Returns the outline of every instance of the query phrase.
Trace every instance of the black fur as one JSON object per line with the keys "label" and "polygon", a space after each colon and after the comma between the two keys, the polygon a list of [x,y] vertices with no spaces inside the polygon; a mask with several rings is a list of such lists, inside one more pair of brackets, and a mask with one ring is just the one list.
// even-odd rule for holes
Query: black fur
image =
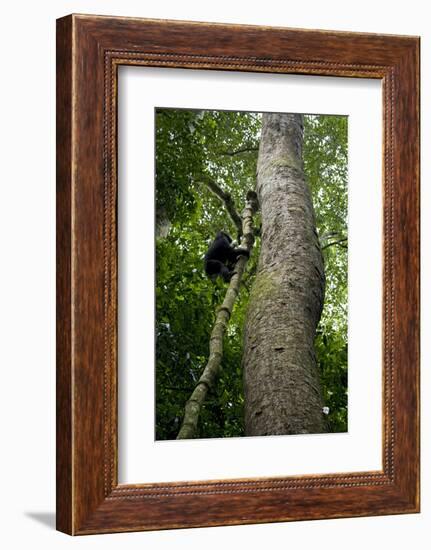
{"label": "black fur", "polygon": [[215,281],[218,276],[222,277],[225,282],[228,282],[231,278],[233,274],[233,269],[239,256],[242,255],[249,257],[249,251],[242,248],[235,248],[232,244],[232,239],[226,232],[219,231],[214,240],[209,247],[204,259],[205,267],[205,271],[207,275],[211,280]]}

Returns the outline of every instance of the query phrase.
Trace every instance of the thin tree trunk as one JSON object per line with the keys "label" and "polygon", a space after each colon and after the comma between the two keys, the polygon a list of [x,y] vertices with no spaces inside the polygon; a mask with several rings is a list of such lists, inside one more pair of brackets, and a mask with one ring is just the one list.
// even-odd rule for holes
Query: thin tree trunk
{"label": "thin tree trunk", "polygon": [[[241,280],[247,261],[247,256],[240,256],[235,266],[234,273],[231,279],[223,302],[218,311],[210,338],[208,362],[192,394],[186,404],[184,418],[177,439],[189,439],[195,437],[201,408],[205,400],[209,389],[213,387],[221,370],[221,363],[223,355],[223,338],[237,297],[239,293]],[[254,242],[253,216],[257,208],[256,196],[255,192],[248,192],[246,205],[242,213],[242,232],[241,247],[247,249],[250,253]]]}
{"label": "thin tree trunk", "polygon": [[324,267],[315,225],[315,219],[310,190],[304,176],[302,156],[303,128],[302,116],[294,114],[264,114],[259,153],[257,191],[262,214],[262,240],[258,271],[251,292],[245,327],[243,363],[245,402],[245,425],[246,435],[317,433],[326,431],[326,424],[322,411],[323,404],[314,346],[315,331],[320,318],[324,297]]}
{"label": "thin tree trunk", "polygon": [[167,215],[165,208],[158,206],[156,209],[156,238],[166,238],[168,235],[171,227],[171,223]]}

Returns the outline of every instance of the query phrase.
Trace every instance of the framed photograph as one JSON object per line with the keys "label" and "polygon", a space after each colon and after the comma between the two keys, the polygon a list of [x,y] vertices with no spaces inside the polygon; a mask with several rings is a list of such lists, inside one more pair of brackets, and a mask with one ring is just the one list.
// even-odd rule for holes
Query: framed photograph
{"label": "framed photograph", "polygon": [[419,37],[77,15],[71,15],[57,20],[57,529],[71,535],[99,533],[419,512]]}

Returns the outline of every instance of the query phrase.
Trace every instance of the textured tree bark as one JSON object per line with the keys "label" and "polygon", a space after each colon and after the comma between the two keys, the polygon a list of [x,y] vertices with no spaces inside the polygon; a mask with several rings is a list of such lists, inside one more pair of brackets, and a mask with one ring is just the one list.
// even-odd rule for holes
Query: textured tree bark
{"label": "textured tree bark", "polygon": [[258,161],[257,191],[262,214],[262,240],[258,271],[251,292],[245,326],[243,362],[245,401],[245,435],[320,433],[326,431],[326,422],[322,413],[323,403],[314,346],[315,334],[323,306],[325,281],[323,261],[315,225],[315,219],[310,190],[304,176],[302,156],[303,128],[302,116],[295,114],[264,114]]}

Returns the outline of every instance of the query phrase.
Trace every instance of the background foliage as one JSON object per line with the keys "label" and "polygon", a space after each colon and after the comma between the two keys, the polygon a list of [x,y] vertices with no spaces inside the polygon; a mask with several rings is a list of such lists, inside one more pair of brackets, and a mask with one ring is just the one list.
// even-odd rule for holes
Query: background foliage
{"label": "background foliage", "polygon": [[[158,109],[156,113],[156,212],[159,222],[168,230],[156,239],[156,439],[174,439],[178,433],[185,405],[207,361],[209,337],[215,317],[216,307],[223,299],[227,286],[219,280],[214,285],[203,273],[203,255],[218,229],[226,230],[235,238],[236,230],[219,201],[203,183],[210,178],[232,194],[238,211],[242,209],[246,192],[255,187],[256,166],[261,124],[261,114],[237,112]],[[347,431],[347,239],[347,188],[347,117],[307,115],[304,119],[304,161],[306,174],[312,190],[318,230],[325,259],[327,286],[324,309],[316,340],[316,351],[322,375],[325,405],[329,408],[330,431]],[[224,345],[223,372],[216,389],[208,398],[200,416],[200,437],[226,437],[243,435],[243,401],[241,364],[242,348],[242,330],[249,292],[255,274],[260,243],[257,239],[229,325]]]}

